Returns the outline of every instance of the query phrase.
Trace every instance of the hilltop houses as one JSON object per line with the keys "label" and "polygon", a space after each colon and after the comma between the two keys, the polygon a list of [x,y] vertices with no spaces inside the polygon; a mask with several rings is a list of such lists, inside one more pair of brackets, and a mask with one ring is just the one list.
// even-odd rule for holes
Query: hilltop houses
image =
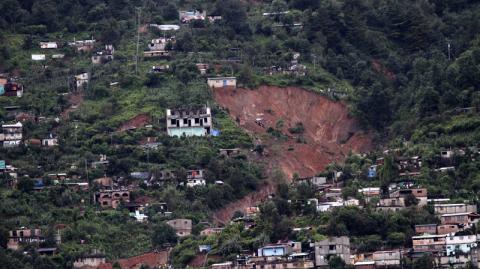
{"label": "hilltop houses", "polygon": [[191,170],[187,171],[187,184],[186,182],[187,187],[205,186],[206,184],[206,182],[204,176],[205,171],[202,169],[198,170]]}
{"label": "hilltop houses", "polygon": [[204,107],[196,110],[182,109],[177,109],[175,110],[167,109],[166,113],[167,131],[168,135],[171,136],[181,137],[182,136],[205,136],[210,134],[212,130],[212,120],[211,109],[208,107]]}
{"label": "hilltop houses", "polygon": [[111,208],[116,209],[122,202],[126,203],[130,202],[130,192],[129,190],[117,189],[113,189],[109,190],[102,190],[97,193],[95,198],[98,202],[102,208]]}
{"label": "hilltop houses", "polygon": [[350,257],[350,242],[349,237],[343,236],[341,237],[331,237],[325,240],[320,241],[315,243],[315,263],[318,268],[328,268],[328,262],[331,257],[337,256],[341,258],[346,264],[351,264]]}

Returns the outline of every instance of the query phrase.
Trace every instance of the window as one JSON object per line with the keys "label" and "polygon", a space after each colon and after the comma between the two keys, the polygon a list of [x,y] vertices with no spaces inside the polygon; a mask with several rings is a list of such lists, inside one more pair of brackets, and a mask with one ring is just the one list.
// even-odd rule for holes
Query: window
{"label": "window", "polygon": [[208,122],[208,118],[204,118],[204,121],[205,123]]}
{"label": "window", "polygon": [[183,124],[188,124],[188,119],[183,119]]}
{"label": "window", "polygon": [[336,246],[334,245],[329,245],[329,250],[336,250]]}
{"label": "window", "polygon": [[200,123],[200,119],[199,118],[195,118],[195,124],[199,124]]}
{"label": "window", "polygon": [[171,119],[171,123],[172,125],[176,125],[176,119]]}

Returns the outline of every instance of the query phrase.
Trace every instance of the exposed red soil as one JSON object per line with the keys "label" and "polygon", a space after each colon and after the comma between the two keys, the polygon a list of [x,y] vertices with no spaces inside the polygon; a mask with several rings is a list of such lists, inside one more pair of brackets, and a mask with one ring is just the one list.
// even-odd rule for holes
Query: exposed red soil
{"label": "exposed red soil", "polygon": [[383,65],[379,60],[373,60],[372,63],[373,69],[377,72],[382,74],[388,79],[392,81],[396,79],[396,75],[390,70]]}
{"label": "exposed red soil", "polygon": [[130,129],[134,129],[138,128],[143,127],[148,124],[151,123],[152,119],[150,115],[147,113],[142,113],[130,119],[121,125],[118,129],[119,132],[125,131]]}
{"label": "exposed red soil", "polygon": [[60,114],[61,118],[65,120],[69,118],[69,114],[72,112],[73,112],[83,103],[84,99],[84,94],[82,93],[77,93],[73,94],[70,94],[68,97],[68,101],[70,105],[67,109],[66,109]]}
{"label": "exposed red soil", "polygon": [[208,261],[206,260],[220,261],[221,259],[221,257],[213,255],[199,254],[198,254],[188,263],[188,267],[193,268],[204,268]]}
{"label": "exposed red soil", "polygon": [[[166,251],[158,251],[150,252],[140,255],[124,259],[117,260],[121,268],[122,269],[139,269],[142,265],[146,265],[150,268],[162,268],[166,267],[168,263],[169,251],[165,250]],[[99,265],[95,267],[89,266],[85,266],[80,269],[112,269],[114,264],[110,262],[108,263],[104,263]]]}
{"label": "exposed red soil", "polygon": [[[350,152],[366,152],[372,149],[372,135],[363,131],[357,121],[348,114],[348,108],[344,103],[334,101],[322,96],[300,88],[291,87],[283,88],[268,86],[262,86],[256,90],[244,89],[214,89],[214,95],[218,104],[227,109],[231,117],[257,141],[265,147],[265,154],[255,161],[261,161],[267,163],[267,173],[279,168],[290,180],[295,172],[302,177],[313,176],[324,170],[327,165],[335,161],[339,162],[344,160]],[[265,187],[261,187],[259,192],[254,193],[216,212],[213,219],[218,223],[226,223],[236,210],[242,210],[248,206],[254,206],[275,190],[271,183]],[[288,129],[296,126],[300,122],[304,125],[304,131],[302,136],[305,143],[298,143],[297,138],[301,135],[289,133]],[[283,139],[276,138],[266,132],[269,127],[275,128],[281,131],[284,137]],[[283,126],[278,125],[278,121],[283,121]],[[261,119],[261,126],[257,119]]]}
{"label": "exposed red soil", "polygon": [[151,252],[141,255],[125,259],[120,259],[118,262],[122,269],[139,269],[142,265],[146,265],[151,268],[155,268],[160,267],[167,265],[168,261],[169,251],[160,251],[158,252]]}

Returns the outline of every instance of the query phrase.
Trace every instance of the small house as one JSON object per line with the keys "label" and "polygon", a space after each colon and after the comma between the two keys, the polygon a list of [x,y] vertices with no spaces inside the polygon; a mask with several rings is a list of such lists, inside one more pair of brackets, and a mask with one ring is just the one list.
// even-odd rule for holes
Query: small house
{"label": "small house", "polygon": [[172,44],[175,42],[175,38],[174,37],[168,38],[164,38],[166,37],[162,38],[152,39],[150,43],[148,45],[148,49],[151,51],[166,51],[167,49],[167,45],[168,43]]}
{"label": "small house", "polygon": [[206,184],[206,182],[204,176],[205,171],[202,169],[198,170],[191,170],[187,171],[187,187],[205,186]]}
{"label": "small house", "polygon": [[213,89],[216,88],[236,88],[237,82],[237,81],[236,77],[216,77],[212,78],[208,78],[207,81],[208,86]]}
{"label": "small house", "polygon": [[207,16],[206,13],[205,9],[204,11],[192,10],[194,11],[179,11],[179,20],[183,23],[190,23],[191,21],[198,20],[205,20],[206,16]]}
{"label": "small house", "polygon": [[40,42],[39,45],[41,49],[57,49],[58,47],[58,46],[57,42]]}
{"label": "small house", "polygon": [[175,219],[173,220],[167,221],[167,224],[173,228],[176,232],[177,236],[182,237],[190,235],[192,230],[192,221],[189,219]]}
{"label": "small house", "polygon": [[46,59],[46,55],[44,54],[32,54],[31,57],[32,60],[35,61],[44,61]]}
{"label": "small house", "polygon": [[205,136],[211,133],[212,127],[212,116],[211,111],[209,107],[205,107],[197,110],[179,109],[175,110],[167,109],[166,114],[167,128],[167,132],[169,136],[175,136],[179,137],[184,136]]}
{"label": "small house", "polygon": [[23,95],[23,89],[24,91],[23,85],[14,79],[9,79],[5,84],[1,85],[0,86],[0,95],[8,96],[13,97],[22,97]]}
{"label": "small house", "polygon": [[75,78],[75,82],[76,88],[77,90],[85,88],[88,83],[89,83],[89,74],[87,73],[81,73],[83,74],[76,75]]}
{"label": "small house", "polygon": [[114,50],[115,52],[113,45],[105,45],[105,49],[100,51],[95,52],[91,59],[93,64],[99,64],[114,60]]}

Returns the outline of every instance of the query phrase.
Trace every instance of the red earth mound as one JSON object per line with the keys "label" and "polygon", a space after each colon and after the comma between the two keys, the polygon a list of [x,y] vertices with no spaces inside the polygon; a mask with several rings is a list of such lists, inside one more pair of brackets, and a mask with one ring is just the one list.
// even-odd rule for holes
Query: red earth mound
{"label": "red earth mound", "polygon": [[143,127],[148,124],[152,122],[152,117],[147,113],[142,113],[130,119],[122,124],[118,129],[118,131],[122,132],[127,130],[139,128]]}
{"label": "red earth mound", "polygon": [[[372,146],[372,136],[361,129],[357,121],[348,114],[348,109],[344,103],[333,101],[327,98],[303,89],[292,87],[282,88],[267,86],[263,86],[255,90],[243,89],[228,90],[224,89],[214,89],[215,98],[220,105],[228,110],[230,115],[238,122],[239,126],[245,129],[264,145],[268,152],[266,158],[278,166],[290,179],[295,172],[302,176],[312,176],[320,172],[330,163],[344,160],[350,151],[355,152],[368,152]],[[288,129],[296,127],[300,122],[303,126],[304,130],[302,134],[292,134]],[[277,138],[271,135],[267,131],[270,127],[281,131],[283,138]]]}
{"label": "red earth mound", "polygon": [[[292,87],[282,88],[270,86],[262,86],[257,89],[214,89],[214,95],[218,104],[228,110],[230,116],[260,144],[265,146],[264,155],[259,157],[253,157],[255,160],[266,164],[267,172],[271,174],[276,169],[280,169],[290,180],[295,173],[302,177],[313,176],[324,170],[327,165],[335,161],[340,162],[344,160],[350,152],[362,153],[372,149],[372,135],[362,130],[358,122],[348,114],[348,108],[344,103],[331,100],[325,97],[303,89]],[[242,210],[248,206],[254,206],[275,190],[269,180],[266,186],[262,186],[259,191],[225,207],[214,214],[214,221],[218,223],[226,223],[236,210]],[[303,133],[290,132],[289,129],[298,127],[300,122],[303,127]],[[276,133],[281,135],[275,136],[271,134],[274,128]]]}

